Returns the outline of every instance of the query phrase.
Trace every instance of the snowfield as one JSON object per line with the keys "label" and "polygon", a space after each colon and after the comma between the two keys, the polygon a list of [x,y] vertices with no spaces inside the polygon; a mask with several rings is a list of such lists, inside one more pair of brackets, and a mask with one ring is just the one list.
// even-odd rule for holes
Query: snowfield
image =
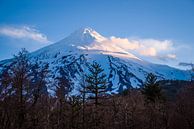
{"label": "snowfield", "polygon": [[[55,78],[58,74],[59,67],[63,67],[67,69],[68,73],[70,79],[72,79],[75,85],[72,94],[77,94],[79,87],[79,83],[82,76],[87,73],[88,65],[94,61],[95,61],[101,64],[102,68],[104,69],[108,79],[108,93],[117,93],[129,88],[137,88],[141,86],[142,82],[144,82],[146,77],[148,73],[153,73],[158,76],[159,79],[178,80],[190,80],[191,76],[189,71],[185,71],[170,67],[166,65],[160,65],[147,62],[143,60],[128,52],[123,51],[115,46],[112,46],[107,49],[107,45],[110,45],[106,42],[103,42],[108,39],[95,31],[89,28],[83,28],[74,32],[69,36],[58,42],[50,45],[46,47],[40,49],[34,52],[30,53],[30,58],[32,61],[37,60],[42,63],[49,63],[49,68],[51,72],[49,79]],[[0,62],[0,67],[9,63],[11,60],[5,60]]]}

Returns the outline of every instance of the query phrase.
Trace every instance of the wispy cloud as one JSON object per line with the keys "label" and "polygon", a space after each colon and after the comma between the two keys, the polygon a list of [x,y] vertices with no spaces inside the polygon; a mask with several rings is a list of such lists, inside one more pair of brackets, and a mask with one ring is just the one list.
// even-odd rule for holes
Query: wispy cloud
{"label": "wispy cloud", "polygon": [[16,27],[10,26],[3,26],[5,27],[0,27],[0,34],[3,35],[8,36],[13,38],[22,39],[28,39],[36,41],[42,43],[48,43],[50,42],[45,34],[40,33],[39,31],[31,27],[27,26]]}
{"label": "wispy cloud", "polygon": [[87,49],[95,49],[107,51],[116,52],[129,53],[133,51],[134,52],[140,55],[150,57],[156,58],[162,60],[172,59],[176,59],[176,54],[172,53],[175,49],[174,43],[170,40],[165,40],[149,39],[133,38],[118,38],[113,36],[111,37],[100,42],[101,43],[97,42],[89,46],[87,46]]}
{"label": "wispy cloud", "polygon": [[129,40],[129,42],[135,43],[134,42],[138,44],[138,48],[134,51],[137,51],[140,55],[153,57],[156,58],[160,59],[161,60],[176,59],[177,57],[175,53],[174,52],[176,48],[174,44],[171,40],[165,40],[149,39],[137,39],[133,40]]}

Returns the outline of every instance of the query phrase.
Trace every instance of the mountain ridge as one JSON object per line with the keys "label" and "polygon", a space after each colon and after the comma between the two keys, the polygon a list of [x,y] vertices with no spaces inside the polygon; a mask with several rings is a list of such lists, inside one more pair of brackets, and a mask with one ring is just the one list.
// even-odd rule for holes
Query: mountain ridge
{"label": "mountain ridge", "polygon": [[[140,87],[145,80],[148,73],[154,73],[161,80],[165,79],[170,80],[190,80],[190,72],[181,70],[165,65],[161,65],[148,62],[141,59],[130,53],[124,53],[120,51],[113,52],[100,47],[96,47],[96,49],[91,49],[93,45],[100,45],[105,48],[108,43],[107,41],[105,46],[103,45],[104,41],[108,40],[108,38],[104,37],[94,30],[90,28],[82,28],[75,31],[67,37],[55,43],[37,50],[29,54],[32,61],[37,60],[40,62],[49,64],[49,68],[53,76],[48,79],[53,79],[58,76],[59,67],[63,67],[67,68],[69,78],[74,82],[74,87],[72,92],[73,94],[77,93],[79,86],[79,82],[83,73],[87,73],[88,66],[94,61],[98,62],[102,67],[104,69],[108,79],[108,91],[111,93],[117,93],[129,88],[133,88]],[[0,61],[1,66],[9,62],[9,60],[5,61]]]}

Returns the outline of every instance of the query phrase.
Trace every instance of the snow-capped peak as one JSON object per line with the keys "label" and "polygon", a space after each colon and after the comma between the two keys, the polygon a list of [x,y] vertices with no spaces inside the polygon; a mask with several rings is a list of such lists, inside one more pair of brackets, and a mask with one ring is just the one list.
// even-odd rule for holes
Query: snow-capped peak
{"label": "snow-capped peak", "polygon": [[88,27],[86,28],[81,28],[77,30],[70,34],[71,35],[64,39],[65,40],[69,40],[74,42],[74,45],[87,45],[89,44],[98,41],[96,42],[100,42],[106,39],[105,37],[104,37],[94,30]]}
{"label": "snow-capped peak", "polygon": [[87,27],[88,28],[81,28],[73,32],[70,36],[66,38],[66,40],[75,41],[71,45],[83,50],[88,50],[92,51],[94,50],[100,52],[104,54],[111,55],[118,57],[127,58],[131,58],[140,60],[142,59],[140,59],[134,55],[124,50],[118,46],[117,46],[110,41],[110,39],[103,36],[91,28]]}
{"label": "snow-capped peak", "polygon": [[[140,59],[128,51],[125,51],[122,47],[118,46],[113,42],[111,42],[110,38],[106,38],[102,36],[91,28],[83,28],[74,32],[66,38],[58,42],[38,50],[30,54],[30,59],[32,62],[35,60],[39,61],[41,64],[48,63],[50,71],[52,76],[48,77],[48,80],[51,80],[58,76],[59,68],[62,67],[66,69],[68,76],[75,84],[72,93],[76,93],[79,88],[79,79],[82,78],[84,72],[88,73],[87,72],[90,63],[95,61],[101,64],[108,78],[109,87],[107,90],[114,93],[122,92],[124,89],[134,87],[139,87],[146,78],[148,73],[153,73],[157,75],[159,79],[180,80],[189,80],[191,77],[190,72],[184,71],[169,67],[169,66],[153,64]],[[0,69],[1,71],[1,67],[9,63],[10,60],[6,61],[0,61]],[[54,85],[50,84],[49,87]]]}
{"label": "snow-capped peak", "polygon": [[67,37],[60,41],[47,47],[47,51],[46,49],[41,50],[40,49],[38,53],[42,53],[42,51],[46,51],[50,53],[53,53],[53,51],[57,52],[61,51],[64,52],[64,50],[68,51],[72,51],[76,53],[77,50],[84,52],[101,53],[106,55],[110,55],[121,58],[133,59],[142,60],[140,59],[131,53],[127,51],[126,51],[119,46],[118,46],[114,43],[111,42],[110,38],[107,38],[103,36],[94,30],[88,27],[86,28],[81,28],[77,30],[72,33]]}
{"label": "snow-capped peak", "polygon": [[91,28],[89,27],[85,27],[87,28],[81,28],[74,32],[74,33],[79,34],[83,37],[86,36],[84,37],[90,36],[94,39],[98,41],[101,41],[107,39],[101,35],[97,32]]}

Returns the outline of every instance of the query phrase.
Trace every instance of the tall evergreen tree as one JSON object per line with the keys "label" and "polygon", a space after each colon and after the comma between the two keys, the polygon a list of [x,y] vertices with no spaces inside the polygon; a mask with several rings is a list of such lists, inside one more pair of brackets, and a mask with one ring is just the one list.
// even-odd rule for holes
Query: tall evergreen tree
{"label": "tall evergreen tree", "polygon": [[102,98],[106,91],[107,87],[107,82],[106,75],[102,72],[105,70],[101,68],[101,65],[96,62],[92,62],[94,63],[90,66],[89,71],[90,72],[87,76],[86,74],[86,89],[87,93],[91,94],[90,95],[90,99],[93,99],[95,102],[95,106],[99,105],[99,99]]}
{"label": "tall evergreen tree", "polygon": [[155,103],[157,101],[162,99],[162,93],[161,88],[157,80],[157,78],[154,74],[150,73],[149,73],[147,77],[145,82],[141,91],[144,96],[145,96],[146,102],[151,103]]}

